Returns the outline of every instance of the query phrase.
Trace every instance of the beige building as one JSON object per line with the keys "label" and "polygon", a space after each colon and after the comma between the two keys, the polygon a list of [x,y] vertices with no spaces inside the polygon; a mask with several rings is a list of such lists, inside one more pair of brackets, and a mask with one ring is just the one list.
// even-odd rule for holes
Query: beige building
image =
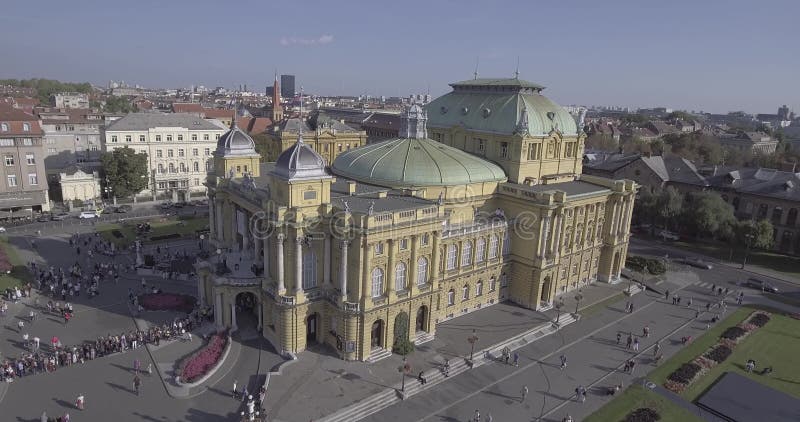
{"label": "beige building", "polygon": [[66,169],[58,175],[61,188],[61,195],[64,202],[77,200],[86,201],[101,198],[101,194],[100,177],[98,171],[86,171],[76,166]]}
{"label": "beige building", "polygon": [[38,120],[35,116],[17,109],[0,110],[0,154],[3,160],[0,166],[0,218],[13,218],[17,216],[30,217],[33,212],[41,212],[50,210],[47,179],[45,173],[42,139],[43,133]]}
{"label": "beige building", "polygon": [[170,198],[175,201],[185,200],[194,195],[205,195],[206,189],[204,184],[208,174],[213,171],[213,163],[212,154],[217,146],[217,141],[227,129],[220,123],[203,119],[194,115],[183,113],[164,114],[154,113],[132,113],[110,124],[106,129],[105,136],[104,151],[112,151],[117,148],[128,147],[147,154],[150,173],[149,187],[141,194],[159,198]]}
{"label": "beige building", "polygon": [[[265,163],[239,175],[247,157],[255,156],[254,143],[236,127],[220,138],[215,159],[218,164],[215,176],[209,179],[211,241],[217,250],[210,259],[198,265],[200,303],[213,307],[218,327],[254,328],[284,354],[299,353],[315,343],[327,344],[346,360],[376,360],[391,354],[393,347],[405,341],[424,342],[434,338],[437,324],[506,300],[540,311],[552,307],[560,295],[596,281],[617,282],[627,251],[629,227],[635,189],[633,182],[580,175],[584,136],[567,112],[540,95],[542,87],[516,79],[470,81],[454,84],[454,91],[430,103],[426,111],[414,104],[403,116],[399,137],[341,152],[330,165],[299,133],[294,142],[271,163]],[[427,138],[429,123],[435,140]]]}

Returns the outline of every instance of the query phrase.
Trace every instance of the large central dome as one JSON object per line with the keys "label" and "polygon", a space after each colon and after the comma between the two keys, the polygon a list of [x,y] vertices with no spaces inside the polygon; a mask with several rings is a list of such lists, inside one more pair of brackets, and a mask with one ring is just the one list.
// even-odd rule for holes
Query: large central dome
{"label": "large central dome", "polygon": [[457,149],[426,138],[399,138],[364,146],[340,154],[333,163],[332,170],[336,175],[362,182],[394,188],[401,188],[435,186],[449,186],[485,182],[501,182],[507,179],[505,173],[498,165]]}

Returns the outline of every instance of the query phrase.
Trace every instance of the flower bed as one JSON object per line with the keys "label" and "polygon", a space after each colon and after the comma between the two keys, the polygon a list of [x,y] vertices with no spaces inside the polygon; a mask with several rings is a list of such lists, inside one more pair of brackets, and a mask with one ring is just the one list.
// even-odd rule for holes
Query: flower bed
{"label": "flower bed", "polygon": [[732,353],[737,344],[755,330],[765,325],[770,319],[769,313],[761,311],[755,311],[740,324],[728,328],[721,335],[717,343],[695,358],[690,363],[685,363],[669,375],[664,384],[665,388],[676,393],[681,393],[692,383],[710,369],[726,360]]}
{"label": "flower bed", "polygon": [[187,383],[192,383],[199,379],[208,373],[211,369],[215,367],[221,358],[228,344],[228,333],[227,331],[214,334],[204,346],[200,350],[181,361],[178,368],[177,375],[180,382]]}
{"label": "flower bed", "polygon": [[138,298],[138,302],[144,309],[152,311],[162,311],[166,310],[173,311],[179,311],[189,313],[194,309],[196,301],[194,297],[187,295],[168,293],[150,293],[141,295]]}
{"label": "flower bed", "polygon": [[633,411],[626,416],[623,422],[653,422],[657,421],[661,419],[661,417],[657,411],[653,409],[649,408],[640,408]]}

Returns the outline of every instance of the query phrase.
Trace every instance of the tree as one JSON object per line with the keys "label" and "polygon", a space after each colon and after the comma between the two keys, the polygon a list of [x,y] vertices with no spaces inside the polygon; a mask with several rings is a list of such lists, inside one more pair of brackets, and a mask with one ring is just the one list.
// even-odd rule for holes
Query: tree
{"label": "tree", "polygon": [[670,229],[669,221],[681,214],[683,202],[683,197],[673,186],[668,186],[667,188],[662,190],[658,195],[655,202],[655,205],[658,216],[663,220],[665,228]]}
{"label": "tree", "polygon": [[133,104],[127,99],[123,97],[110,96],[106,100],[104,111],[112,113],[128,113],[138,111],[137,107]]}
{"label": "tree", "polygon": [[102,153],[101,160],[107,185],[116,197],[127,197],[138,193],[145,189],[148,185],[149,170],[148,169],[148,157],[146,153],[137,153],[131,148],[126,147],[115,149],[111,152]]}
{"label": "tree", "polygon": [[759,249],[770,249],[773,245],[773,228],[772,224],[769,220],[763,219],[757,222],[750,220],[742,221],[737,223],[735,228],[737,244],[744,245],[749,243],[751,247]]}
{"label": "tree", "polygon": [[17,87],[34,88],[37,93],[37,97],[42,104],[48,104],[50,101],[50,95],[61,92],[70,92],[89,93],[93,90],[89,83],[66,83],[55,80],[33,78],[35,79],[24,80],[10,79],[0,80],[0,85],[9,85]]}
{"label": "tree", "polygon": [[686,227],[697,236],[708,235],[714,237],[721,237],[729,232],[729,226],[735,223],[734,211],[732,206],[723,200],[719,194],[715,192],[694,192],[687,195],[683,207],[682,219]]}
{"label": "tree", "polygon": [[587,137],[585,143],[587,149],[597,150],[604,151],[616,151],[618,148],[618,144],[616,140],[609,134],[596,133]]}
{"label": "tree", "polygon": [[409,317],[405,312],[401,312],[395,319],[394,328],[394,335],[393,352],[404,356],[413,351],[414,349],[414,343],[410,341],[409,334]]}

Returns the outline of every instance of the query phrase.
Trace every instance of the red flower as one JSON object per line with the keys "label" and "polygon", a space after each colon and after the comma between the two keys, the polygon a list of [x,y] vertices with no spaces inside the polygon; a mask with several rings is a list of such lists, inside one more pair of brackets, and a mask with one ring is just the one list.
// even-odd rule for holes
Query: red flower
{"label": "red flower", "polygon": [[193,382],[203,376],[214,367],[221,358],[227,345],[228,339],[227,332],[220,332],[211,337],[206,345],[194,354],[183,361],[179,366],[178,374],[181,381],[187,383]]}

